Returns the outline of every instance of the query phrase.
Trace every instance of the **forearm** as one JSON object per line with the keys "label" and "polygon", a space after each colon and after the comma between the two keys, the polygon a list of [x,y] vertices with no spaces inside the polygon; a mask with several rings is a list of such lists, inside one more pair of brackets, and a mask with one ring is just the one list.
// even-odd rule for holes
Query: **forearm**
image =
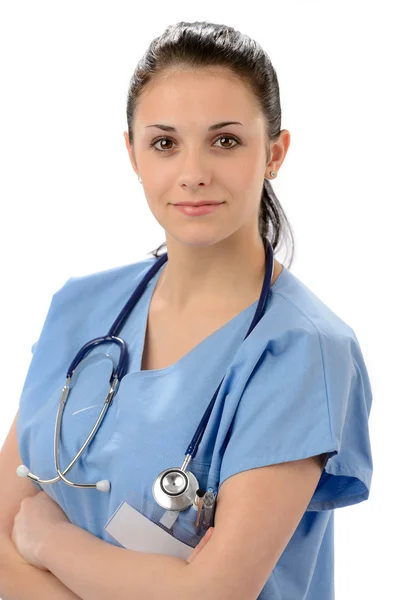
{"label": "forearm", "polygon": [[38,552],[38,558],[54,575],[83,600],[108,600],[113,597],[122,600],[132,600],[132,598],[151,600],[175,600],[175,598],[189,598],[193,600],[200,597],[193,583],[187,576],[187,571],[192,565],[180,558],[159,554],[132,551],[109,544],[86,531],[69,523],[60,523],[52,537],[47,539]]}
{"label": "forearm", "polygon": [[10,538],[2,537],[0,541],[0,598],[3,600],[81,600],[72,591],[56,578],[54,574],[48,571],[43,571],[27,563],[23,559]]}

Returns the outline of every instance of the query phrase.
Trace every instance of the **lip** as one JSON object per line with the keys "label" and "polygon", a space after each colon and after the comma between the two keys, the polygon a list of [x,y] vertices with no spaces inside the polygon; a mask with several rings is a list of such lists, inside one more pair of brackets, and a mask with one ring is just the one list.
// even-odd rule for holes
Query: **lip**
{"label": "lip", "polygon": [[197,205],[179,205],[177,204],[173,206],[180,212],[188,216],[193,216],[191,217],[205,215],[216,211],[220,206],[224,204],[223,202],[221,203],[217,203]]}
{"label": "lip", "polygon": [[198,206],[209,205],[220,204],[223,202],[213,201],[209,201],[211,200],[207,201],[191,202],[187,202],[175,203],[175,206]]}

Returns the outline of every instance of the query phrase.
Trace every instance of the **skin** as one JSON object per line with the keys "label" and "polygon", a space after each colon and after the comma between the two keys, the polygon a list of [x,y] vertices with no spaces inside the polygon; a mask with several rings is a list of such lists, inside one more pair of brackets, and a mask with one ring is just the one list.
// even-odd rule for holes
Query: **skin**
{"label": "skin", "polygon": [[[258,298],[263,281],[265,264],[264,246],[258,231],[258,212],[263,178],[271,179],[270,172],[278,173],[289,147],[291,134],[283,129],[277,141],[270,145],[270,161],[266,164],[265,138],[263,117],[251,93],[224,68],[211,71],[182,71],[165,74],[149,86],[139,102],[134,124],[135,147],[129,146],[128,133],[124,132],[129,158],[135,173],[141,177],[150,210],[165,231],[168,253],[168,261],[157,286],[158,299],[170,310],[189,315],[207,307],[219,309],[232,299],[244,305]],[[14,521],[12,536],[15,545],[26,562],[46,570],[37,555],[57,525],[68,520],[61,508],[43,492],[23,500]],[[189,217],[176,210],[170,203],[198,199],[225,201],[214,213],[198,217]],[[213,535],[212,527],[186,562],[192,562]],[[230,125],[208,133],[208,126],[219,121],[240,121],[243,125]],[[173,140],[156,144],[158,148],[168,148],[158,153],[149,147],[150,142],[161,135]],[[162,123],[175,126],[178,132],[168,132],[145,126],[153,123]],[[281,272],[281,264],[275,260],[272,284]],[[220,134],[237,136],[243,145],[237,145],[233,138],[217,140]]]}
{"label": "skin", "polygon": [[[44,571],[49,571],[38,556],[41,549],[56,529],[57,526],[64,522],[69,523],[69,519],[64,512],[44,491],[41,491],[33,497],[28,497],[22,500],[19,510],[15,517],[11,538],[24,561]],[[214,527],[210,527],[200,542],[187,559],[187,563],[192,563],[212,536]]]}
{"label": "skin", "polygon": [[[278,172],[286,155],[290,142],[290,131],[282,130],[278,139],[271,144],[266,140],[264,118],[251,91],[227,69],[220,68],[211,70],[182,70],[165,73],[149,85],[138,103],[133,125],[134,145],[129,145],[128,132],[124,132],[126,146],[131,164],[136,174],[141,177],[145,195],[152,214],[165,231],[168,255],[168,260],[157,286],[158,303],[179,314],[193,314],[206,307],[221,308],[233,298],[237,305],[245,305],[248,300],[252,302],[259,296],[264,276],[265,264],[264,246],[258,230],[258,213],[264,177],[271,180],[270,171]],[[185,215],[173,207],[172,203],[186,201],[213,200],[225,202],[217,210],[206,215],[194,217]],[[240,121],[243,125],[228,125],[214,131],[208,131],[208,126],[221,121]],[[155,123],[174,126],[178,131],[172,132],[148,126]],[[275,260],[273,283],[281,271],[282,265]],[[236,136],[240,140],[241,146],[233,138],[217,139],[220,134]],[[157,151],[150,147],[151,142],[163,136],[169,139],[156,142]],[[266,143],[270,149],[270,160],[266,163]]]}

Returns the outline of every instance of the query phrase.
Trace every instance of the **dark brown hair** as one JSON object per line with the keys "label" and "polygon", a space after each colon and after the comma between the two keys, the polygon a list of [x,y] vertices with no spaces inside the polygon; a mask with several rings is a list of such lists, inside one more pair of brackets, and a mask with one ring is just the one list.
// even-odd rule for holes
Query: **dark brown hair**
{"label": "dark brown hair", "polygon": [[[133,147],[133,122],[136,105],[147,84],[164,70],[185,67],[203,69],[217,67],[223,67],[230,70],[248,86],[258,101],[265,118],[266,138],[270,143],[278,139],[281,129],[281,112],[279,88],[277,76],[269,57],[259,44],[246,35],[226,25],[207,22],[181,22],[168,26],[163,33],[152,41],[144,55],[138,64],[130,81],[127,99],[127,116],[129,143]],[[294,252],[294,236],[287,218],[278,200],[268,179],[264,179],[259,211],[259,231],[261,236],[268,239],[274,250],[278,247],[283,228],[291,238],[292,252],[287,269],[291,266]],[[165,241],[155,250],[150,252],[156,259],[160,256],[159,251],[166,245]],[[270,158],[269,145],[266,149],[267,163]]]}

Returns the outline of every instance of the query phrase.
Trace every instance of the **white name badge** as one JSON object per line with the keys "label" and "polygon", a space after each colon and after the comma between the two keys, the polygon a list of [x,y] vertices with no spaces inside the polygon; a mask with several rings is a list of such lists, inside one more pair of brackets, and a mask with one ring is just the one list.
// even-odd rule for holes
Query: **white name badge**
{"label": "white name badge", "polygon": [[124,500],[103,529],[125,548],[131,550],[152,553],[158,553],[173,556],[187,560],[194,548],[182,542],[150,519],[139,512]]}

